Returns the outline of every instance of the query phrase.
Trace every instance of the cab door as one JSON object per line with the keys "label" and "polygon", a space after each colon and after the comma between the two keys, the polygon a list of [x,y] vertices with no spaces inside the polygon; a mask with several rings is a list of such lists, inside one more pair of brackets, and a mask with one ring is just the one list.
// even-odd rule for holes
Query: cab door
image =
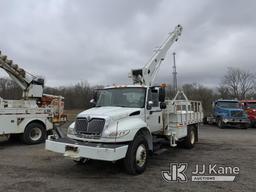
{"label": "cab door", "polygon": [[[162,110],[160,109],[159,96],[159,88],[157,87],[152,87],[148,89],[148,93],[146,111],[146,121],[152,133],[153,132],[157,132],[161,130],[162,130],[163,126],[162,114]],[[151,106],[150,104],[151,102]]]}

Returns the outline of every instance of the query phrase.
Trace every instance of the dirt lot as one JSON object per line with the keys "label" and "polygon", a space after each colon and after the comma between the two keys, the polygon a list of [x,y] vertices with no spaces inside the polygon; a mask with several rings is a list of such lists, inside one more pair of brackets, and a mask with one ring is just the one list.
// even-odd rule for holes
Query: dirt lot
{"label": "dirt lot", "polygon": [[[61,155],[50,152],[44,150],[44,144],[32,146],[26,146],[16,141],[11,141],[0,144],[0,152],[1,156],[0,165],[0,191],[6,192],[9,191],[74,191],[240,191],[255,191],[256,187],[255,181],[256,177],[256,165],[255,161],[256,157],[256,129],[251,128],[246,130],[236,129],[219,129],[213,126],[203,126],[200,130],[200,140],[194,149],[189,150],[173,148],[158,155],[154,155],[150,158],[147,171],[143,174],[138,176],[134,176],[126,175],[120,165],[105,162],[95,161],[90,162],[86,165],[76,165],[73,161],[63,158]],[[189,181],[186,183],[166,183],[161,177],[161,170],[168,170],[170,162],[185,162],[189,163],[188,173],[197,164],[201,164],[217,163],[218,165],[237,166],[240,168],[240,173],[235,182],[195,182]]]}

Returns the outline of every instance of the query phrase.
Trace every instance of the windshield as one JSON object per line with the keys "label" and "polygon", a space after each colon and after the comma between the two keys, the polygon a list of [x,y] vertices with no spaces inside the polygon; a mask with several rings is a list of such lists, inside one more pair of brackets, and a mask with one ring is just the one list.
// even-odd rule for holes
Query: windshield
{"label": "windshield", "polygon": [[99,98],[97,102],[96,107],[109,106],[127,107],[134,108],[143,108],[145,103],[145,88],[110,88],[112,89],[108,89],[100,90]]}
{"label": "windshield", "polygon": [[256,102],[248,102],[250,103],[246,103],[245,107],[246,105],[246,108],[256,109]]}
{"label": "windshield", "polygon": [[223,102],[219,101],[217,104],[217,106],[224,108],[240,108],[240,106],[238,102],[230,102],[224,101],[226,102],[222,101]]}

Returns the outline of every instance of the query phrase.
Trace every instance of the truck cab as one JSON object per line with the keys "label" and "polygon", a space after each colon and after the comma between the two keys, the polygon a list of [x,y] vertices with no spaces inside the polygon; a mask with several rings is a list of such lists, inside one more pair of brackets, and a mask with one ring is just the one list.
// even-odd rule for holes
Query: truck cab
{"label": "truck cab", "polygon": [[251,126],[254,127],[256,126],[256,100],[243,100],[241,101],[240,102],[242,107],[247,114],[250,121]]}
{"label": "truck cab", "polygon": [[227,126],[246,128],[247,128],[249,124],[249,121],[246,113],[242,109],[238,100],[229,100],[217,99],[213,104],[213,115],[217,124],[219,128],[223,128]]}
{"label": "truck cab", "polygon": [[[163,129],[162,111],[160,102],[159,101],[159,87],[152,87],[148,88],[144,86],[132,86],[118,86],[106,87],[105,89],[99,90],[99,95],[97,100],[92,100],[94,107],[78,114],[76,121],[69,126],[68,137],[84,141],[105,142],[116,142],[131,141],[139,129],[144,127],[148,131],[151,133],[156,132]],[[95,130],[95,124],[97,127]]]}

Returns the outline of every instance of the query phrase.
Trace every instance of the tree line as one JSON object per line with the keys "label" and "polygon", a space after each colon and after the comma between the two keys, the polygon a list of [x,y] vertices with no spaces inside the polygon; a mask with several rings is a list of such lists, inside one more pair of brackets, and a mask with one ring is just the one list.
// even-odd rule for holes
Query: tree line
{"label": "tree line", "polygon": [[[226,73],[221,80],[219,84],[216,88],[210,88],[203,85],[198,84],[194,83],[188,84],[184,84],[179,88],[182,89],[189,99],[202,101],[203,107],[206,114],[210,113],[212,109],[212,101],[219,98],[228,99],[250,99],[256,97],[256,77],[254,73],[237,68],[228,68]],[[56,95],[60,95],[65,97],[65,109],[86,109],[90,107],[90,100],[95,94],[96,90],[104,86],[91,86],[86,82],[80,82],[72,86],[52,87],[44,87],[44,93]],[[18,85],[15,82],[8,78],[0,78],[0,97],[7,99],[20,99],[22,96],[22,91]],[[169,98],[173,98],[175,94],[170,86],[168,89],[167,95]]]}

